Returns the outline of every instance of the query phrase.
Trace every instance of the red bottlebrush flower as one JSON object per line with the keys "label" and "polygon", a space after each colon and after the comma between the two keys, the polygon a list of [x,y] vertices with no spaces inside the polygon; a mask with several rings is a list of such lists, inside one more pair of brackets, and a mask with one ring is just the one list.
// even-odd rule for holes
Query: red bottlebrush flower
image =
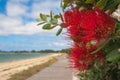
{"label": "red bottlebrush flower", "polygon": [[80,12],[78,8],[74,8],[69,10],[68,10],[64,13],[63,18],[64,16],[64,22],[62,23],[66,23],[67,27],[66,27],[68,31],[69,35],[71,39],[78,43],[84,42],[85,43],[90,42],[91,40],[95,40],[99,43],[98,44],[102,43],[100,42],[108,38],[111,32],[114,30],[115,26],[115,21],[114,19],[109,16],[111,15],[106,14],[105,11],[98,9],[98,8],[90,10],[81,10]]}
{"label": "red bottlebrush flower", "polygon": [[73,25],[78,25],[79,23],[79,17],[80,17],[79,13],[79,9],[75,8],[74,9],[66,11],[64,14],[64,20],[65,22],[68,26]]}
{"label": "red bottlebrush flower", "polygon": [[[80,15],[84,15],[85,16],[81,18],[81,22],[79,23],[81,28],[85,30],[92,30],[93,31],[96,25],[96,23],[95,19],[96,19],[94,11],[90,10],[84,12]],[[81,12],[80,11],[80,13],[81,13]]]}
{"label": "red bottlebrush flower", "polygon": [[114,19],[109,16],[111,15],[106,14],[105,11],[101,10],[97,8],[95,10],[95,8],[91,10],[81,10],[81,12],[78,8],[74,8],[69,10],[68,10],[64,13],[63,17],[64,19],[63,23],[68,26],[65,26],[65,28],[67,28],[70,39],[72,39],[73,40],[75,45],[73,47],[70,56],[70,60],[72,63],[72,67],[73,67],[79,70],[85,70],[96,60],[104,61],[104,59],[101,51],[97,52],[97,54],[89,54],[93,51],[98,48],[101,43],[109,37],[110,33],[114,30],[115,26],[115,21]]}
{"label": "red bottlebrush flower", "polygon": [[96,60],[104,61],[104,59],[101,52],[98,52],[98,54],[91,54],[83,47],[78,47],[80,46],[75,44],[72,49],[70,56],[71,66],[74,68],[78,70],[85,70]]}

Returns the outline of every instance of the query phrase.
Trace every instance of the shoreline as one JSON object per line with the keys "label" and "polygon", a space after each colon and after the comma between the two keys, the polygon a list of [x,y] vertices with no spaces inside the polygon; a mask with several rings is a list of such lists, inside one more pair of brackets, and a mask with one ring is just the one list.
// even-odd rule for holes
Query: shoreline
{"label": "shoreline", "polygon": [[[38,54],[38,56],[30,57],[18,58],[19,59],[15,58],[17,59],[4,60],[2,61],[1,59],[0,64],[5,63],[7,63],[17,61],[29,59],[37,58],[47,56],[55,53],[46,53],[48,54],[44,53],[17,53],[21,55],[22,54],[28,54],[26,55],[33,54]],[[16,53],[7,53],[10,54],[15,54],[18,55]],[[39,54],[43,54],[41,55],[39,57]],[[1,54],[1,53],[0,52],[0,54]],[[3,52],[3,54],[4,54],[4,53]],[[5,54],[6,56],[6,53]],[[44,54],[45,54],[45,55],[44,56]]]}
{"label": "shoreline", "polygon": [[37,65],[39,65],[45,63],[51,59],[52,58],[56,58],[54,57],[60,56],[63,54],[61,53],[56,53],[48,55],[44,56],[41,56],[36,58],[32,58],[23,60],[19,60],[10,62],[0,63],[0,79],[5,80],[9,79],[11,75],[15,74],[28,69],[31,67],[33,67]]}

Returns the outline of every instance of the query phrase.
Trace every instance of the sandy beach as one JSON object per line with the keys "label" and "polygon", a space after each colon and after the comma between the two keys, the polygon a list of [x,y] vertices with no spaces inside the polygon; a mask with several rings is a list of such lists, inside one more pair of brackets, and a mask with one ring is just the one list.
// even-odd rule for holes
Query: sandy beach
{"label": "sandy beach", "polygon": [[6,80],[10,78],[10,76],[16,73],[18,73],[31,67],[45,63],[49,60],[54,57],[60,56],[62,54],[57,54],[59,53],[55,54],[57,53],[53,54],[47,56],[35,58],[29,59],[21,60],[10,62],[4,63],[0,63],[0,80]]}

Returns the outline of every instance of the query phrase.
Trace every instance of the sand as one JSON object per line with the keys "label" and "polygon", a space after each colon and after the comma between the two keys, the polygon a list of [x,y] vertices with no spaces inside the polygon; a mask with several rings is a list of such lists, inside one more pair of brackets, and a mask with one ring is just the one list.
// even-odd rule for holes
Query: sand
{"label": "sand", "polygon": [[49,60],[54,57],[60,56],[62,54],[55,53],[57,54],[52,54],[47,56],[35,58],[29,59],[21,60],[10,62],[4,63],[0,63],[0,80],[6,80],[10,78],[10,76],[16,73],[18,73],[24,70],[26,70],[30,67],[31,67],[45,63]]}

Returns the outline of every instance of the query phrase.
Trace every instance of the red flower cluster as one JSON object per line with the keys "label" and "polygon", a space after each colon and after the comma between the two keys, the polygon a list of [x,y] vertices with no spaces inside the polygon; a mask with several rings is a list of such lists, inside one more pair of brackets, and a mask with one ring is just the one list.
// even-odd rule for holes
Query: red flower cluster
{"label": "red flower cluster", "polygon": [[87,42],[91,40],[98,40],[98,41],[102,39],[106,39],[113,30],[115,25],[115,20],[108,15],[103,11],[99,9],[87,10],[78,11],[80,10],[76,8],[69,10],[64,13],[64,23],[66,23],[69,34],[71,39],[75,40],[76,41],[80,42],[82,41]]}
{"label": "red flower cluster", "polygon": [[70,38],[71,39],[73,40],[75,44],[74,45],[71,52],[70,59],[74,65],[74,67],[79,69],[82,70],[87,69],[89,65],[97,59],[98,59],[98,57],[102,59],[101,52],[98,52],[98,54],[90,54],[90,52],[91,52],[98,48],[101,43],[105,40],[108,39],[109,36],[114,29],[115,27],[115,20],[105,13],[106,12],[97,8],[90,10],[82,10],[80,11],[79,9],[75,8],[72,9],[68,10],[64,13],[63,18],[64,16],[64,20],[63,22],[67,29],[69,34]]}
{"label": "red flower cluster", "polygon": [[70,56],[70,60],[71,62],[72,68],[75,68],[79,70],[86,70],[88,67],[89,66],[96,60],[99,60],[104,63],[105,61],[103,57],[103,53],[100,51],[96,54],[91,54],[83,47],[79,47],[79,45],[75,44],[74,45],[71,52]]}

